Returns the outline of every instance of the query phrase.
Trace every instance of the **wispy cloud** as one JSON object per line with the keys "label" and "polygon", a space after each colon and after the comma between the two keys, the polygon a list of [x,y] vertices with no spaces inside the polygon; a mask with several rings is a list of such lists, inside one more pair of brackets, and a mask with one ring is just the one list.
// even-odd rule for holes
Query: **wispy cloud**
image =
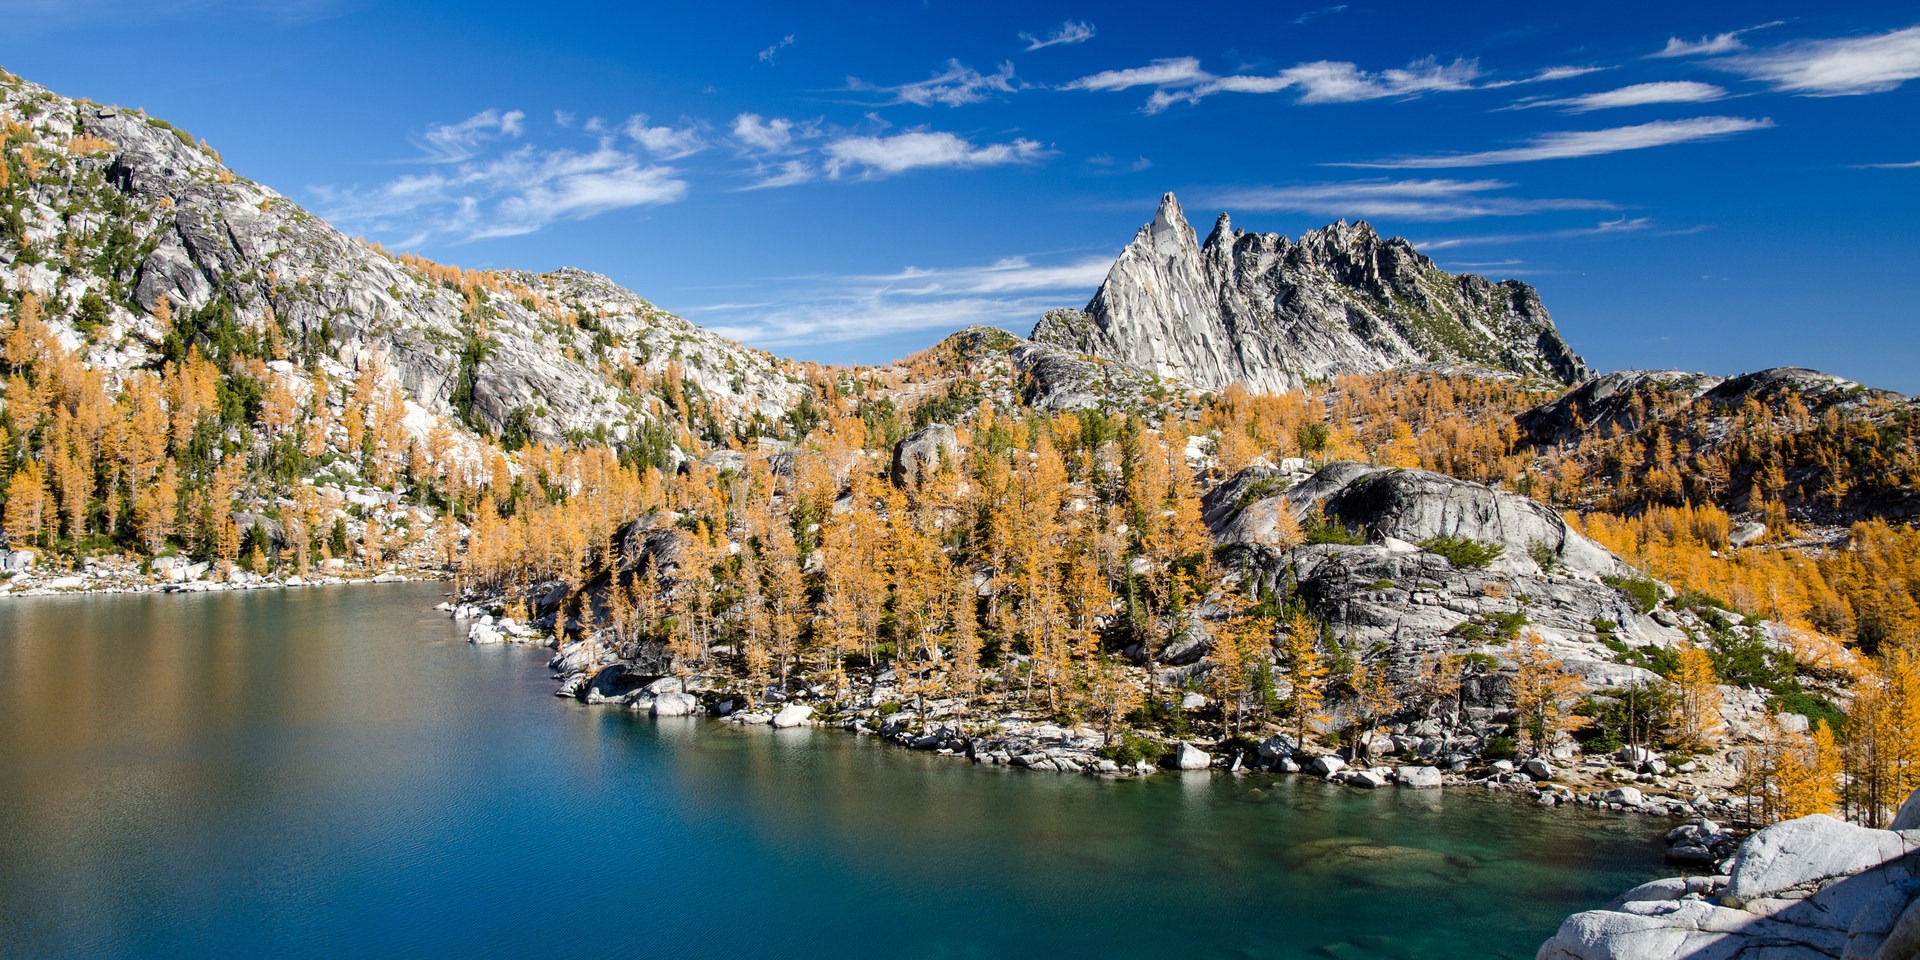
{"label": "wispy cloud", "polygon": [[1523,146],[1503,149],[1457,154],[1407,157],[1368,162],[1335,163],[1329,165],[1379,169],[1437,169],[1471,167],[1595,156],[1690,142],[1717,139],[1745,132],[1773,127],[1773,120],[1730,117],[1701,117],[1589,131],[1553,132],[1534,137]]}
{"label": "wispy cloud", "polygon": [[1102,154],[1088,157],[1083,161],[1083,166],[1094,175],[1110,175],[1143,172],[1152,168],[1154,164],[1149,158],[1142,156],[1130,162],[1120,161],[1110,155]]}
{"label": "wispy cloud", "polygon": [[757,178],[739,190],[773,189],[794,186],[806,183],[818,178],[819,172],[810,161],[799,159],[780,162],[769,167],[760,167],[755,174]]}
{"label": "wispy cloud", "polygon": [[1060,45],[1071,45],[1083,43],[1093,38],[1096,32],[1092,23],[1084,21],[1068,21],[1051,30],[1039,35],[1022,32],[1017,35],[1019,39],[1027,42],[1023,52],[1032,52],[1049,47]]}
{"label": "wispy cloud", "polygon": [[687,308],[684,314],[724,336],[765,347],[860,340],[925,330],[951,330],[970,325],[1000,326],[1023,331],[1048,309],[1066,304],[1083,303],[1102,282],[1112,262],[1110,255],[1057,263],[1036,263],[1025,257],[1010,257],[990,264],[947,268],[905,268],[892,274],[818,277],[779,283],[780,297]]}
{"label": "wispy cloud", "polygon": [[430,125],[414,142],[424,153],[424,161],[435,163],[459,163],[475,157],[487,143],[504,138],[518,138],[524,131],[525,114],[521,111],[502,111],[489,109],[456,123]]}
{"label": "wispy cloud", "polygon": [[1901,162],[1869,163],[1851,165],[1855,169],[1920,169],[1920,160]]}
{"label": "wispy cloud", "polygon": [[1767,23],[1709,36],[1693,41],[1685,40],[1677,36],[1671,36],[1663,48],[1646,56],[1650,59],[1671,58],[1726,54],[1745,49],[1747,45],[1739,38],[1745,34],[1781,25],[1785,21],[1772,21]]}
{"label": "wispy cloud", "polygon": [[604,143],[587,152],[525,144],[499,155],[448,164],[437,161],[424,173],[403,176],[371,188],[314,186],[324,217],[363,232],[404,237],[403,245],[416,245],[434,239],[472,240],[532,233],[558,221],[588,218],[615,210],[677,202],[687,196],[688,184],[673,167],[649,164],[636,155]]}
{"label": "wispy cloud", "polygon": [[1413,245],[1426,252],[1470,246],[1527,243],[1635,233],[1651,229],[1658,225],[1651,217],[1623,218],[1598,223],[1592,227],[1574,228],[1532,233],[1516,233],[1433,239],[1418,241]]}
{"label": "wispy cloud", "polygon": [[1164,90],[1156,92],[1147,103],[1147,112],[1156,112],[1178,102],[1195,103],[1207,96],[1222,92],[1260,94],[1296,91],[1296,102],[1304,104],[1341,103],[1415,96],[1431,92],[1469,89],[1481,73],[1476,61],[1458,60],[1442,65],[1434,58],[1425,58],[1402,68],[1368,72],[1349,62],[1321,61],[1300,64],[1269,76],[1231,76],[1211,80],[1185,90]]}
{"label": "wispy cloud", "polygon": [[1503,180],[1415,179],[1411,180],[1368,179],[1337,182],[1231,190],[1206,196],[1206,202],[1224,209],[1269,212],[1298,212],[1333,218],[1360,218],[1427,222],[1450,221],[1489,217],[1511,217],[1558,211],[1619,209],[1613,203],[1601,200],[1561,198],[1530,198],[1496,195],[1515,186]]}
{"label": "wispy cloud", "polygon": [[645,114],[636,114],[628,119],[621,129],[625,135],[640,145],[651,155],[662,160],[679,159],[704,150],[708,145],[693,124],[688,124],[681,127],[649,125],[648,118]]}
{"label": "wispy cloud", "polygon": [[1538,107],[1558,108],[1567,113],[1582,113],[1605,109],[1669,103],[1699,103],[1717,101],[1727,96],[1727,91],[1715,85],[1694,81],[1661,81],[1636,84],[1611,90],[1561,98],[1537,98],[1522,101],[1504,109],[1522,109]]}
{"label": "wispy cloud", "polygon": [[778,117],[767,119],[756,113],[742,113],[736,116],[731,127],[731,135],[736,144],[755,152],[771,154],[786,152],[794,148],[797,142],[815,137],[819,132],[818,121],[798,121]]}
{"label": "wispy cloud", "polygon": [[1338,13],[1347,9],[1348,4],[1339,4],[1308,11],[1294,17],[1290,22],[1294,25],[1301,25],[1321,17]]}
{"label": "wispy cloud", "polygon": [[1412,62],[1405,67],[1369,72],[1350,62],[1320,61],[1301,63],[1271,75],[1217,76],[1203,69],[1196,57],[1157,59],[1146,66],[1105,71],[1082,77],[1063,85],[1061,90],[1112,92],[1148,86],[1157,88],[1143,108],[1151,114],[1179,103],[1194,103],[1217,93],[1269,94],[1292,91],[1298,104],[1337,103],[1416,96],[1430,92],[1470,89],[1481,73],[1476,60],[1457,60],[1444,64],[1431,57]]}
{"label": "wispy cloud", "polygon": [[1191,84],[1213,79],[1213,75],[1201,69],[1198,59],[1191,56],[1153,60],[1148,66],[1103,71],[1079,78],[1063,85],[1061,89],[1073,91],[1118,91],[1144,86],[1173,87]]}
{"label": "wispy cloud", "polygon": [[1799,41],[1762,51],[1717,59],[1710,65],[1771,84],[1775,90],[1814,96],[1858,95],[1890,91],[1920,76],[1920,25],[1865,37]]}
{"label": "wispy cloud", "polygon": [[821,149],[824,159],[822,169],[829,178],[847,175],[882,177],[924,168],[968,168],[1032,162],[1047,155],[1046,149],[1037,141],[1021,138],[1011,142],[976,145],[952,133],[919,130],[888,136],[848,136],[828,142]]}
{"label": "wispy cloud", "polygon": [[759,61],[771,65],[775,64],[777,54],[782,50],[793,45],[796,39],[795,34],[787,34],[780,40],[759,52],[757,56]]}
{"label": "wispy cloud", "polygon": [[955,107],[984,101],[996,93],[1013,93],[1019,89],[1014,78],[1014,64],[1004,62],[994,74],[983,74],[956,60],[949,60],[944,70],[925,80],[889,87],[877,86],[852,77],[848,78],[848,88],[857,91],[874,91],[890,95],[890,104],[912,104],[922,106],[941,105]]}
{"label": "wispy cloud", "polygon": [[1533,76],[1521,82],[1530,83],[1559,81],[1608,70],[1613,68],[1601,66],[1580,66],[1564,65],[1543,69]]}

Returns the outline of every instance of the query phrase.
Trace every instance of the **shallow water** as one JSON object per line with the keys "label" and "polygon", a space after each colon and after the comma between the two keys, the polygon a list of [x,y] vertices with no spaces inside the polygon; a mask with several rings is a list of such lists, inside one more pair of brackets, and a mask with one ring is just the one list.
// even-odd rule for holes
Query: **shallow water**
{"label": "shallow water", "polygon": [[1584,812],[1549,812],[1476,792],[1353,791],[1305,779],[1164,774],[1139,783],[1021,772],[914,754],[833,731],[745,729],[696,720],[661,721],[555,700],[540,651],[465,645],[458,628],[430,609],[442,588],[431,584],[225,594],[0,601],[0,957],[715,956],[746,951],[788,958],[938,957],[1527,958],[1563,917],[1662,873],[1652,822]]}

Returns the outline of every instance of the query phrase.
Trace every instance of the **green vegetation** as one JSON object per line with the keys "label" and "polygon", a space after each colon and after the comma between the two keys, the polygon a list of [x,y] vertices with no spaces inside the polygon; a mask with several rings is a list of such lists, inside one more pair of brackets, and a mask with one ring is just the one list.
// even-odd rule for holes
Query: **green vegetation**
{"label": "green vegetation", "polygon": [[1663,598],[1664,594],[1657,582],[1647,578],[1624,576],[1605,576],[1602,581],[1627,596],[1637,611],[1643,614],[1651,612]]}
{"label": "green vegetation", "polygon": [[1424,540],[1419,543],[1420,548],[1445,558],[1456,569],[1484,569],[1504,553],[1504,547],[1463,537],[1449,536],[1439,536]]}

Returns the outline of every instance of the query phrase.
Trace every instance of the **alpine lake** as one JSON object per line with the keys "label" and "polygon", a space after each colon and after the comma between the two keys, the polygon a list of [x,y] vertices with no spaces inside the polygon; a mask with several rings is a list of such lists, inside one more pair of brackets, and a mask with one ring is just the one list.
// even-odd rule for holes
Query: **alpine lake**
{"label": "alpine lake", "polygon": [[30,598],[0,602],[0,958],[443,957],[1142,958],[1527,959],[1564,917],[1664,873],[1656,821],[1580,809],[1548,810],[1476,789],[1359,791],[1300,776],[1170,772],[1124,781],[991,767],[909,751],[837,730],[745,728],[703,719],[662,719],[555,699],[542,649],[469,646],[460,627],[434,609],[446,585],[419,583],[228,593]]}

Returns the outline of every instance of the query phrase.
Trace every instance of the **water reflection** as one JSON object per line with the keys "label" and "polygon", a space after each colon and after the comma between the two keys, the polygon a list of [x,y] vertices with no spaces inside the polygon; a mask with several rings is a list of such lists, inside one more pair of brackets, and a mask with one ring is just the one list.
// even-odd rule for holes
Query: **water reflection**
{"label": "water reflection", "polygon": [[1475,794],[1344,790],[1301,778],[1169,776],[1145,783],[1033,774],[920,755],[826,731],[742,729],[690,719],[663,721],[553,700],[538,651],[470,647],[430,607],[438,588],[414,585],[300,592],[8,602],[0,612],[0,956],[400,956],[766,952],[792,957],[1526,957],[1567,910],[1599,902],[1660,870],[1650,846],[1613,817],[1555,814]]}

